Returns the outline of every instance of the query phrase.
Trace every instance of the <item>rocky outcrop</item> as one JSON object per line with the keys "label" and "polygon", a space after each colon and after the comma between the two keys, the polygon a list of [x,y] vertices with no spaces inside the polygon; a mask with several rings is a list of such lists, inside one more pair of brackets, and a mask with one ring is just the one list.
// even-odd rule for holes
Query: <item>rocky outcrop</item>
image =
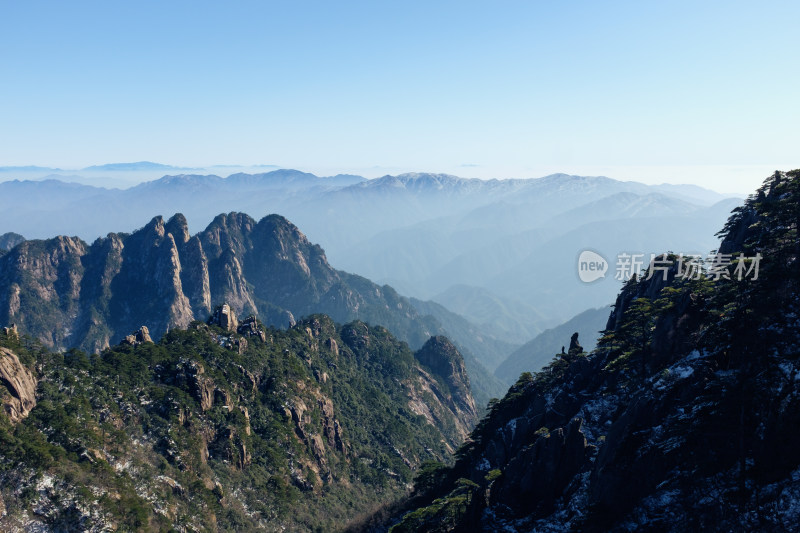
{"label": "rocky outcrop", "polygon": [[16,424],[25,419],[36,404],[36,397],[37,379],[30,370],[23,366],[16,354],[10,350],[0,347],[0,385],[4,386],[6,390],[1,399],[4,411],[12,423]]}
{"label": "rocky outcrop", "polygon": [[262,342],[266,342],[266,334],[262,326],[255,317],[251,315],[243,320],[236,330],[238,334],[248,337],[258,337]]}
{"label": "rocky outcrop", "polygon": [[467,436],[474,427],[478,419],[477,409],[471,392],[463,358],[453,344],[445,337],[437,336],[432,338],[413,356],[420,364],[417,369],[418,379],[407,384],[407,392],[411,411],[423,417],[432,425],[439,428],[446,427],[451,441],[448,445],[457,447]]}
{"label": "rocky outcrop", "polygon": [[225,451],[225,459],[237,469],[241,471],[251,464],[252,460],[252,454],[248,451],[246,443],[235,427],[230,426],[221,430],[216,436],[217,440],[224,443],[223,447]]}
{"label": "rocky outcrop", "polygon": [[141,326],[138,330],[127,336],[123,339],[122,343],[130,345],[135,346],[146,343],[153,343],[149,333],[149,329],[145,326]]}
{"label": "rocky outcrop", "polygon": [[2,330],[4,335],[10,338],[19,339],[19,333],[16,324],[11,324],[11,325],[7,327],[3,327]]}
{"label": "rocky outcrop", "polygon": [[335,417],[332,399],[320,396],[317,401],[317,406],[320,410],[322,421],[322,435],[326,440],[329,447],[344,453],[346,452],[341,426],[339,422]]}
{"label": "rocky outcrop", "polygon": [[204,366],[199,362],[191,360],[182,360],[169,372],[165,372],[167,382],[186,388],[199,404],[203,412],[209,410],[214,404],[216,387],[213,379],[206,375]]}
{"label": "rocky outcrop", "polygon": [[429,339],[420,350],[415,353],[415,358],[421,363],[430,369],[445,385],[442,396],[445,403],[461,422],[468,433],[477,421],[477,410],[471,393],[470,384],[463,358],[456,348],[445,336],[434,336]]}
{"label": "rocky outcrop", "polygon": [[585,436],[581,430],[582,420],[574,419],[564,428],[558,428],[552,432],[543,429],[531,446],[524,447],[508,463],[505,474],[492,490],[491,503],[507,505],[521,514],[535,512],[548,512],[556,500],[564,495],[564,491],[572,480],[586,467],[586,461],[594,451],[594,447],[588,445]]}
{"label": "rocky outcrop", "polygon": [[295,432],[298,438],[308,446],[315,463],[312,468],[327,480],[333,479],[330,467],[329,450],[341,452],[347,458],[347,445],[344,439],[342,427],[335,415],[333,401],[318,390],[308,390],[315,404],[308,405],[301,399],[296,399],[288,409],[288,413],[295,426]]}
{"label": "rocky outcrop", "polygon": [[227,331],[236,332],[238,328],[239,324],[235,313],[229,304],[226,303],[219,306],[215,309],[214,314],[209,319],[208,323],[216,325]]}
{"label": "rocky outcrop", "polygon": [[330,338],[325,341],[325,345],[328,350],[335,356],[338,357],[339,353],[339,350],[338,345],[335,339],[331,338]]}
{"label": "rocky outcrop", "polygon": [[579,335],[576,331],[571,337],[569,349],[567,353],[573,356],[577,355],[583,352],[583,347],[579,344],[578,339]]}

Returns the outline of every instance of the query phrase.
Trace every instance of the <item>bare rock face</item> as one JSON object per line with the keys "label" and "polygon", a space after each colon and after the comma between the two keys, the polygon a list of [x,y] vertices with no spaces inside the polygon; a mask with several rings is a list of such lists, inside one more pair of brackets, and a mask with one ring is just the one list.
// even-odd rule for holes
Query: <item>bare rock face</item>
{"label": "bare rock face", "polygon": [[236,315],[231,306],[226,303],[217,308],[209,320],[209,324],[215,324],[227,331],[236,332],[239,324]]}
{"label": "bare rock face", "polygon": [[478,420],[478,413],[471,392],[469,379],[463,358],[456,348],[445,336],[433,336],[425,344],[415,355],[418,361],[432,370],[434,374],[444,381],[445,387],[441,390],[437,389],[444,403],[457,417],[462,423],[467,434]]}
{"label": "bare rock face", "polygon": [[[334,409],[333,401],[318,390],[309,391],[313,396],[316,404],[307,405],[303,400],[298,398],[288,407],[287,414],[295,425],[295,433],[300,440],[308,445],[316,463],[312,467],[316,472],[329,479],[333,475],[329,466],[328,450],[340,451],[346,458],[348,453],[348,445],[344,438],[343,429],[336,417]],[[314,417],[311,413],[317,413],[318,417]]]}
{"label": "bare rock face", "polygon": [[3,408],[12,423],[17,424],[27,417],[36,404],[35,394],[37,385],[37,380],[30,370],[23,366],[16,354],[10,350],[0,347],[0,383],[6,388],[8,393],[3,395],[1,400]]}
{"label": "bare rock face", "polygon": [[207,411],[213,406],[215,385],[212,379],[204,375],[204,368],[200,365],[198,365],[198,371],[195,377],[195,396],[200,402],[202,411]]}
{"label": "bare rock face", "polygon": [[0,298],[0,323],[16,323],[23,332],[36,331],[44,345],[66,344],[71,330],[68,317],[78,316],[81,310],[78,302],[84,269],[80,259],[86,252],[88,246],[78,239],[71,237],[59,237],[46,241],[24,241],[2,257],[3,264],[0,268],[0,283],[3,287]]}
{"label": "bare rock face", "polygon": [[149,333],[149,329],[145,326],[141,326],[138,330],[127,336],[123,339],[122,344],[128,344],[134,346],[139,345],[145,343],[153,343]]}
{"label": "bare rock face", "polygon": [[339,355],[339,348],[337,343],[335,339],[331,338],[330,338],[325,341],[325,345],[331,352],[334,356],[338,357]]}
{"label": "bare rock face", "polygon": [[183,291],[181,276],[182,270],[178,248],[174,237],[170,234],[166,234],[163,246],[165,250],[158,263],[158,271],[162,276],[156,278],[161,282],[161,294],[166,294],[170,301],[169,312],[169,327],[185,327],[192,321],[194,317],[190,303]]}
{"label": "bare rock face", "polygon": [[224,301],[241,310],[251,309],[255,310],[256,306],[253,300],[241,262],[234,251],[226,248],[219,257],[213,260],[214,271],[210,278],[211,286],[211,300],[216,301]]}
{"label": "bare rock face", "polygon": [[245,426],[244,431],[246,435],[251,436],[251,428],[250,417],[248,409],[246,406],[239,406],[240,411],[242,412],[245,420]]}

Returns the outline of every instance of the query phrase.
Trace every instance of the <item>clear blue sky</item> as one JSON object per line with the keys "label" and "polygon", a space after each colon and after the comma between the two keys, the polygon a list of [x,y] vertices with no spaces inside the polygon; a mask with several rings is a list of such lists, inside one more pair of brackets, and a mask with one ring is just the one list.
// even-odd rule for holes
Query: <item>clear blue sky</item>
{"label": "clear blue sky", "polygon": [[657,182],[694,182],[721,190],[751,190],[771,168],[800,167],[800,48],[797,37],[800,2],[488,2],[145,2],[53,2],[0,0],[0,166],[31,164],[75,168],[101,163],[147,160],[176,165],[273,164],[318,172],[359,171],[367,176],[406,170],[435,171],[482,177],[534,177],[557,171]]}

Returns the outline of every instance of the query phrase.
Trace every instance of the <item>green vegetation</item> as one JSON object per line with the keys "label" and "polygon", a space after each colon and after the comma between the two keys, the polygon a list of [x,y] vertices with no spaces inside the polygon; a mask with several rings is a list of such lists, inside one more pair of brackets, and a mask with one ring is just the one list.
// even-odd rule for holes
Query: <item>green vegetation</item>
{"label": "green vegetation", "polygon": [[[313,316],[287,331],[265,329],[266,342],[249,336],[243,353],[223,347],[227,339],[241,336],[196,321],[186,330],[171,330],[158,344],[120,345],[91,356],[77,349],[61,354],[47,352],[29,339],[0,338],[0,345],[13,349],[27,367],[38,369],[37,405],[24,421],[15,427],[0,413],[0,483],[4,500],[12,516],[26,511],[51,524],[82,520],[82,527],[108,525],[124,531],[167,531],[180,527],[204,531],[306,530],[335,531],[375,506],[392,502],[404,494],[420,464],[448,460],[448,446],[457,445],[457,435],[445,434],[408,408],[408,387],[417,377],[414,353],[385,330],[357,322],[339,328],[326,316]],[[40,513],[41,498],[53,499],[47,516]],[[37,489],[46,478],[49,489]]]}
{"label": "green vegetation", "polygon": [[406,514],[402,519],[400,523],[389,529],[390,533],[415,533],[422,530],[436,533],[453,531],[465,522],[473,507],[474,500],[480,492],[480,486],[468,479],[462,478],[456,481],[456,488],[443,498],[438,498],[429,505]]}

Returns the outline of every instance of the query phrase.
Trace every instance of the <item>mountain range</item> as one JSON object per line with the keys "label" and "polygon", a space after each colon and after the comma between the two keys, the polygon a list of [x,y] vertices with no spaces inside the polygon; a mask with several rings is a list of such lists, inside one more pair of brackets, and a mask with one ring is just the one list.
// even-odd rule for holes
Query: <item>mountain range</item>
{"label": "mountain range", "polygon": [[[0,183],[0,229],[42,239],[57,234],[76,235],[90,242],[112,229],[129,233],[140,227],[142,220],[165,213],[182,212],[193,227],[208,225],[219,212],[247,212],[257,219],[276,212],[295,222],[312,241],[320,244],[335,265],[422,300],[435,300],[474,323],[487,326],[483,333],[519,346],[549,327],[557,326],[586,309],[604,306],[620,288],[610,277],[588,286],[579,282],[574,274],[577,253],[587,246],[603,254],[612,263],[619,252],[634,251],[647,255],[665,250],[707,253],[719,244],[713,234],[740,200],[691,185],[647,185],[604,178],[558,174],[536,179],[478,180],[440,174],[416,173],[370,179],[349,175],[322,177],[294,170],[281,169],[255,174],[236,173],[225,177],[195,174],[169,175],[122,190],[61,182],[54,178],[41,181],[7,181]],[[475,301],[477,294],[499,314],[486,318],[464,302]]]}
{"label": "mountain range", "polygon": [[[186,216],[156,217],[136,231],[106,234],[89,244],[76,236],[29,240],[6,233],[0,263],[0,381],[0,528],[11,531],[332,530],[392,532],[790,530],[800,529],[799,378],[800,330],[800,171],[777,172],[740,206],[726,200],[705,206],[652,190],[640,194],[604,178],[555,177],[528,198],[530,184],[484,184],[442,176],[409,176],[320,189],[316,177],[291,176],[311,204],[340,195],[337,206],[364,204],[377,213],[396,189],[407,204],[442,215],[387,231],[402,239],[440,227],[442,240],[466,248],[514,222],[529,241],[514,268],[490,275],[489,287],[451,281],[432,300],[402,297],[393,288],[332,268],[324,251],[283,216],[272,214],[257,220],[238,211],[215,216],[205,230],[191,235]],[[601,292],[577,281],[574,259],[569,269],[558,258],[589,237],[597,254],[623,240],[633,246],[663,246],[664,276],[634,275],[622,284],[612,307],[590,308]],[[711,242],[724,262],[687,277],[679,252],[699,251]],[[201,198],[207,185],[190,178],[160,183]],[[468,207],[513,185],[520,200]],[[539,319],[539,335],[520,347],[501,337],[523,338],[525,321]],[[707,225],[733,206],[731,216],[706,238]],[[497,377],[515,382],[503,395]],[[280,186],[278,196],[291,198],[290,185]],[[461,203],[468,213],[445,213]],[[405,213],[386,215],[402,225]],[[505,325],[502,315],[521,317]],[[488,401],[481,421],[481,395]]]}
{"label": "mountain range", "polygon": [[[587,354],[575,333],[566,351],[558,352],[541,372],[523,374],[502,399],[491,404],[490,411],[456,453],[456,465],[430,465],[416,477],[415,493],[385,526],[393,533],[447,531],[794,531],[800,527],[800,460],[795,452],[800,442],[800,391],[798,387],[800,347],[800,235],[800,171],[777,172],[730,217],[721,232],[720,252],[734,258],[728,275],[684,276],[676,254],[662,255],[669,268],[666,276],[634,277],[620,291],[596,349]],[[750,276],[734,275],[740,265]]]}
{"label": "mountain range", "polygon": [[[433,335],[448,333],[434,316],[420,314],[412,303],[388,286],[379,286],[362,277],[335,270],[328,262],[322,248],[309,242],[297,227],[281,216],[271,215],[257,221],[242,213],[218,215],[204,231],[190,236],[185,216],[177,214],[166,221],[159,215],[134,233],[112,233],[89,244],[76,237],[60,236],[52,239],[23,241],[0,258],[0,323],[17,325],[20,331],[36,337],[48,348],[60,350],[77,347],[95,354],[116,343],[142,325],[157,339],[172,328],[184,328],[194,320],[209,315],[214,306],[226,302],[239,314],[256,314],[265,324],[291,328],[299,318],[315,313],[325,313],[341,324],[357,319],[387,327],[416,350]],[[465,326],[454,332],[454,339],[464,351],[477,398],[481,405],[502,391],[502,384],[478,362],[498,347]],[[446,309],[438,313],[447,320]]]}

